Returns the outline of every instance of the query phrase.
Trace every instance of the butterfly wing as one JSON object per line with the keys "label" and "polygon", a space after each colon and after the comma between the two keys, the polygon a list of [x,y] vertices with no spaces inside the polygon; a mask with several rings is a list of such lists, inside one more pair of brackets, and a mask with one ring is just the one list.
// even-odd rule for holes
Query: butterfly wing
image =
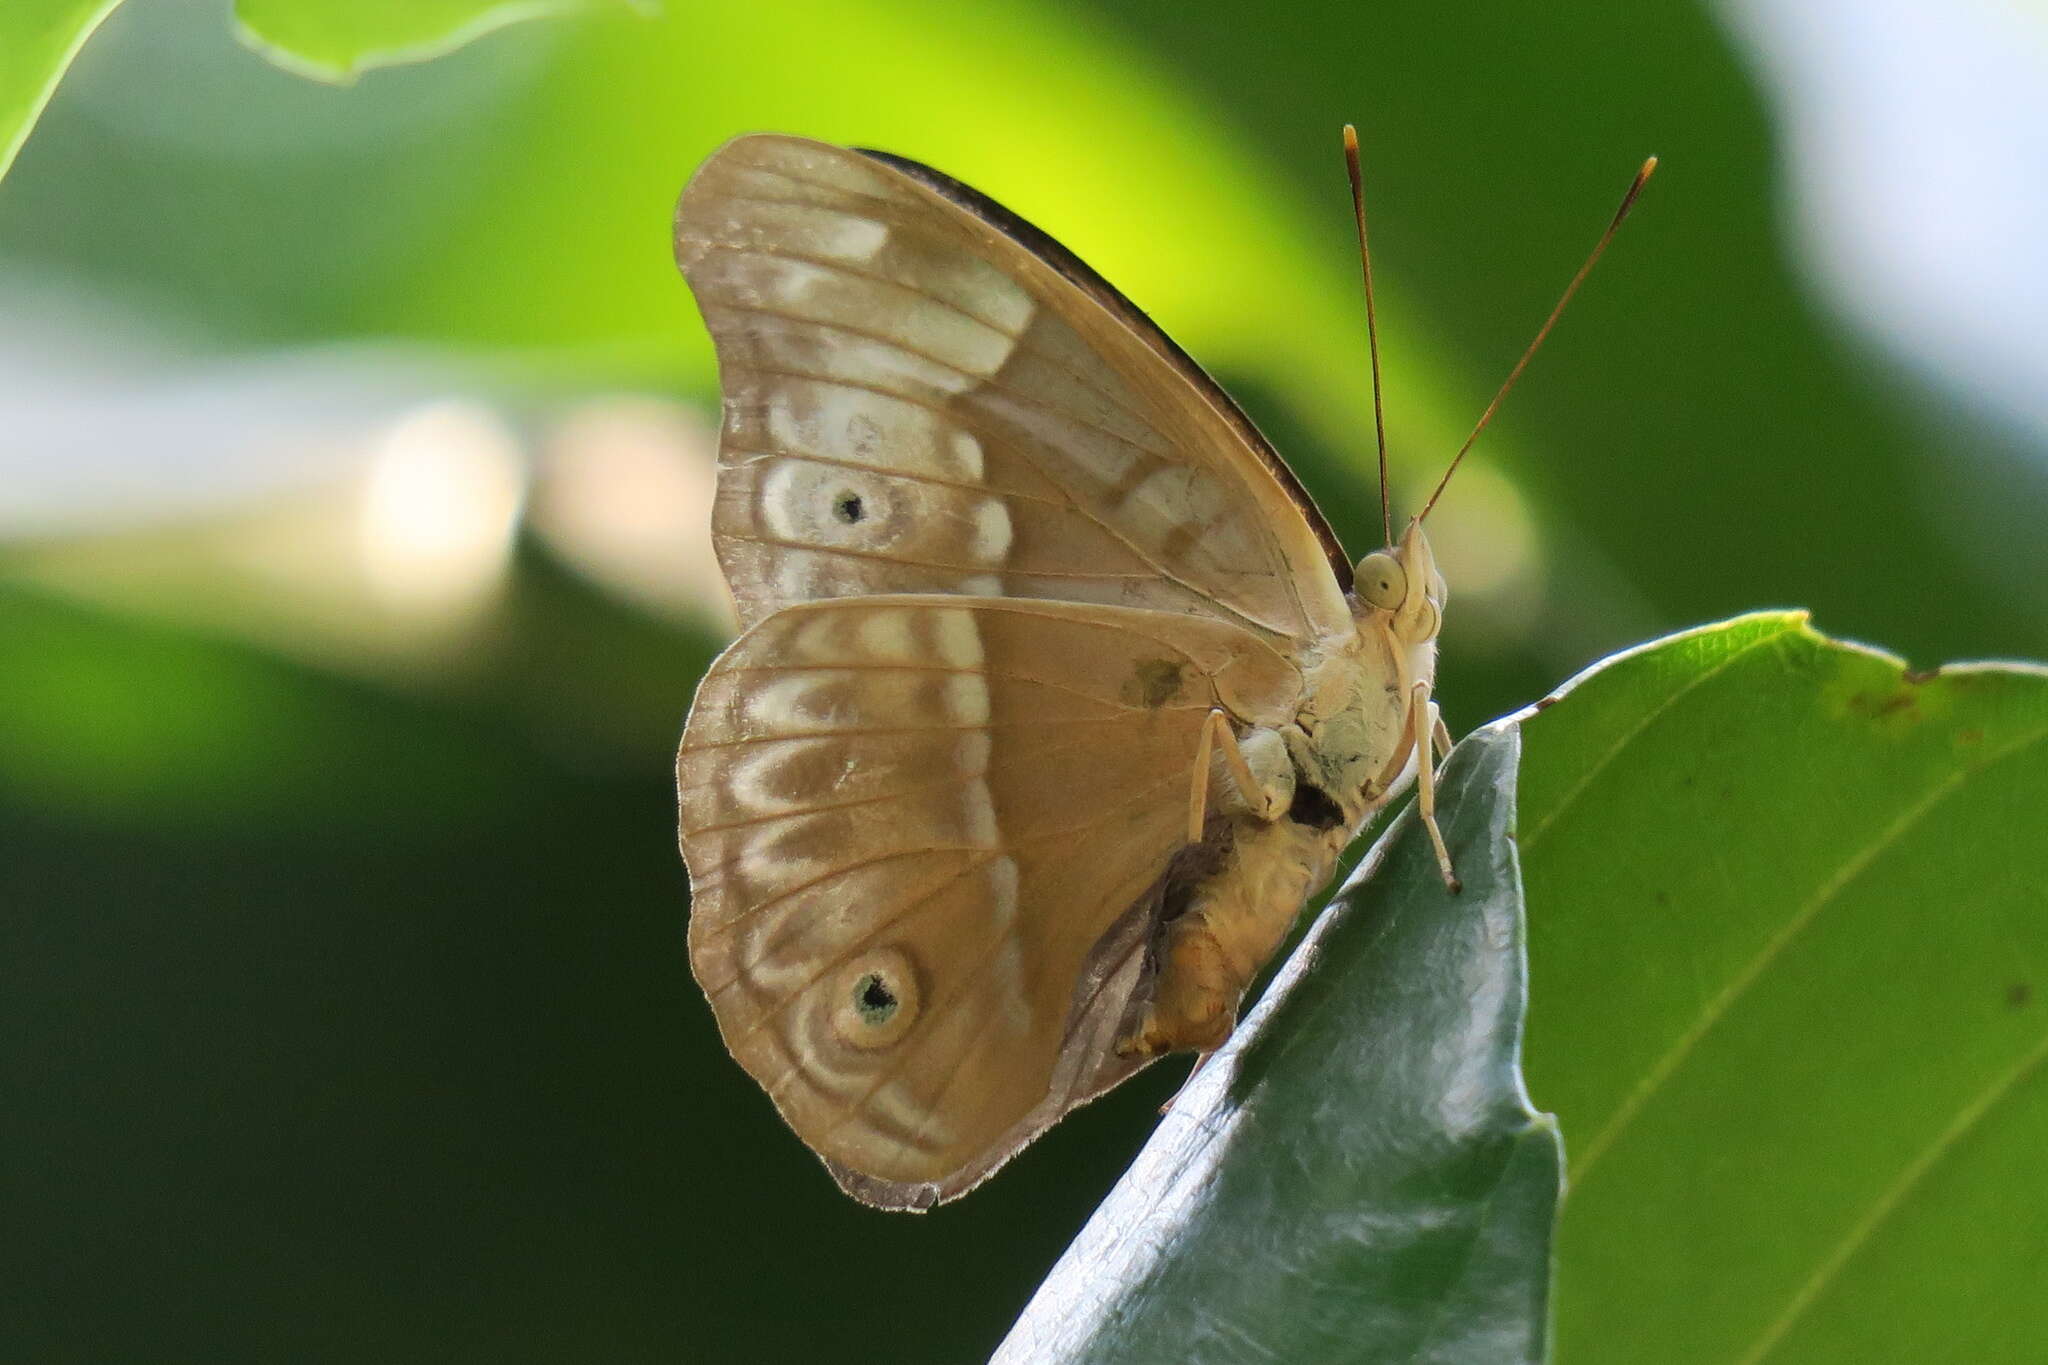
{"label": "butterfly wing", "polygon": [[1310,502],[1242,414],[1152,323],[1073,257],[987,200],[916,164],[780,136],[730,142],[693,177],[677,211],[677,255],[716,343],[725,403],[713,535],[746,632],[707,674],[687,726],[678,766],[683,850],[692,874],[691,958],[731,1049],[850,1192],[886,1207],[922,1207],[965,1191],[1061,1114],[1135,1069],[1112,1048],[1147,989],[1145,954],[1171,868],[1182,854],[1203,718],[1220,705],[1241,725],[1291,719],[1303,685],[1294,661],[1323,637],[1350,631],[1343,555]]}
{"label": "butterfly wing", "polygon": [[1305,641],[1350,629],[1344,555],[1305,492],[1230,399],[1135,308],[1062,248],[983,197],[917,164],[781,136],[749,136],[725,145],[694,176],[677,209],[677,254],[717,346],[725,408],[713,534],[744,625],[795,601],[888,592],[956,592],[1143,606],[1228,619],[1261,634]]}
{"label": "butterfly wing", "polygon": [[1182,844],[1200,729],[1212,707],[1277,724],[1300,695],[1300,675],[1284,656],[1239,626],[1145,609],[946,596],[871,596],[793,605],[756,624],[714,664],[695,700],[677,765],[685,856],[692,875],[691,957],[730,1049],[852,1193],[891,1207],[922,1207],[970,1188],[1056,1117],[1133,1069],[1111,1051],[1142,958],[1143,935],[1111,935],[1120,918],[1158,892],[1167,865]]}

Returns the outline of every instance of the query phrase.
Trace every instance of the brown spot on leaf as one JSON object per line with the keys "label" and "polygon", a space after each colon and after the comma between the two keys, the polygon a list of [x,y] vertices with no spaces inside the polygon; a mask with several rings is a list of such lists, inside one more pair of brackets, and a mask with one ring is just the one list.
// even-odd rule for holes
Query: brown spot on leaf
{"label": "brown spot on leaf", "polygon": [[1175,697],[1182,688],[1183,665],[1177,661],[1158,659],[1139,660],[1122,690],[1125,699],[1134,705],[1156,710]]}
{"label": "brown spot on leaf", "polygon": [[1540,712],[1556,704],[1561,699],[1555,694],[1551,694],[1538,699],[1534,704],[1533,710]]}
{"label": "brown spot on leaf", "polygon": [[1906,683],[1914,685],[1921,685],[1932,681],[1941,675],[1941,667],[1937,665],[1933,668],[1923,669],[1906,669],[1901,676]]}
{"label": "brown spot on leaf", "polygon": [[[1893,716],[1916,721],[1919,716],[1917,696],[1911,690],[1900,690],[1887,693],[1863,691],[1852,694],[1845,704],[1850,713],[1862,715],[1876,721]],[[1911,713],[1902,717],[1900,713]]]}
{"label": "brown spot on leaf", "polygon": [[2005,993],[2006,1004],[2013,1009],[2020,1009],[2029,1004],[2032,998],[2032,988],[2029,982],[2019,981],[2011,984]]}
{"label": "brown spot on leaf", "polygon": [[1957,743],[1965,745],[1974,745],[1982,742],[1983,734],[1981,729],[1972,727],[1959,730],[1956,735]]}

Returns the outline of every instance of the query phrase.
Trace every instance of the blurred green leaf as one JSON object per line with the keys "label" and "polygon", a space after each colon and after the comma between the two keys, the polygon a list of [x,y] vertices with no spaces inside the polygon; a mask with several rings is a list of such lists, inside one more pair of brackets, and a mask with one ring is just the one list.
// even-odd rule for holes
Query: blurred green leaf
{"label": "blurred green leaf", "polygon": [[235,0],[235,31],[245,44],[280,68],[312,79],[345,84],[371,68],[429,60],[452,51],[488,33],[517,22],[569,14],[630,0]]}
{"label": "blurred green leaf", "polygon": [[225,830],[333,838],[367,829],[402,838],[429,826],[463,827],[493,820],[532,795],[546,774],[530,749],[494,738],[486,719],[433,709],[393,710],[378,687],[304,671],[257,649],[209,640],[8,585],[0,587],[0,800],[111,826],[149,828],[166,837],[201,838]]}
{"label": "blurred green leaf", "polygon": [[2042,874],[2040,833],[2048,824],[2048,669],[1976,664],[1915,675],[1897,659],[1815,634],[1801,614],[1777,612],[1683,634],[1608,661],[1570,686],[1566,702],[1528,718],[1519,830],[1532,914],[1531,1085],[1570,1135],[1569,1189],[1559,1234],[1559,1356],[1575,1363],[2040,1359],[2048,1302],[2041,1294],[2048,1211],[2037,1168],[2048,1121],[2048,878]]}
{"label": "blurred green leaf", "polygon": [[1549,1255],[1561,1157],[1555,1125],[1531,1109],[1521,1083],[1518,1052],[1524,996],[1522,898],[1513,837],[1517,732],[1511,727],[1479,731],[1454,753],[1443,788],[1444,830],[1466,888],[1448,894],[1412,810],[1396,822],[1233,1039],[1195,1076],[1145,1150],[1039,1291],[998,1354],[999,1361],[1433,1361],[1492,1365],[1543,1358]]}
{"label": "blurred green leaf", "polygon": [[0,9],[0,176],[4,176],[52,95],[59,80],[84,43],[120,0],[16,0]]}

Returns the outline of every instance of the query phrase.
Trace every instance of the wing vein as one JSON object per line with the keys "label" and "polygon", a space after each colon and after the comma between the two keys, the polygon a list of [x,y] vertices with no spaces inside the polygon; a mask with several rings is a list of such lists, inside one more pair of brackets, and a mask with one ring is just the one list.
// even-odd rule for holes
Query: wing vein
{"label": "wing vein", "polygon": [[[925,1118],[909,1139],[897,1138],[899,1148],[913,1145],[937,1115],[946,1096],[959,1081],[969,1061],[999,1014],[992,1001],[989,1011],[954,1061],[933,1101],[925,1109]],[[914,1050],[921,1048],[937,1037],[937,1033],[926,1033],[891,1059],[891,1067],[884,1069],[827,1133],[827,1138],[853,1118],[880,1088],[898,1075]],[[997,934],[966,977],[948,992],[947,1001],[965,995],[972,999],[968,987],[979,982],[997,959],[1008,935]],[[1093,828],[1105,823],[1110,818],[1106,815],[1075,829]],[[932,1014],[940,1012],[940,1001],[934,1000]],[[1146,788],[1147,793],[1165,784],[1161,782]],[[1041,1097],[1033,1096],[1033,1108]]]}
{"label": "wing vein", "polygon": [[[972,850],[979,855],[954,871],[880,923],[841,948],[836,956],[789,990],[736,1038],[735,1042],[748,1038],[777,1017],[827,974],[842,964],[845,958],[867,947],[884,933],[899,926],[913,914],[928,910],[941,893],[1001,855],[994,850]],[[735,984],[743,978],[735,976]]]}
{"label": "wing vein", "polygon": [[[1021,339],[1022,333],[1012,332],[993,319],[986,317],[955,301],[877,271],[862,269],[843,260],[781,247],[702,236],[692,239],[708,248],[769,257],[812,265],[828,271],[879,284],[928,300],[1014,342]],[[753,195],[733,194],[727,197],[735,200],[784,204],[792,201],[775,200],[757,201]]]}
{"label": "wing vein", "polygon": [[729,465],[751,464],[758,460],[791,459],[875,473],[894,478],[1009,500],[1032,502],[1059,509],[1072,508],[1070,502],[1018,490],[994,488],[987,484],[948,479],[896,466],[876,464],[794,449],[761,451],[733,448],[722,452],[722,461]]}
{"label": "wing vein", "polygon": [[[765,535],[750,534],[742,538],[752,543],[903,565],[909,567],[953,571],[977,577],[995,572],[987,565],[912,558],[899,554],[859,550]],[[1100,580],[1133,579],[1152,579],[1159,575],[1127,571],[1041,570],[1014,569],[1005,566],[997,576]],[[865,596],[885,596],[890,594],[861,594]]]}
{"label": "wing vein", "polygon": [[[1066,497],[1069,506],[1154,569],[1156,578],[1177,586],[1256,634],[1300,638],[1296,632],[1260,621],[1210,592],[1200,589],[1165,567],[1150,553],[1113,525],[1073,499],[1059,479],[1046,473],[1044,467],[1027,452],[1007,445]],[[890,400],[909,403],[923,408],[946,421],[959,422],[984,436],[991,434],[984,424],[963,421],[964,414],[935,403],[874,384],[839,376],[764,365],[750,361],[749,368],[753,374],[831,385],[871,393]]]}
{"label": "wing vein", "polygon": [[[710,249],[794,261],[851,278],[886,286],[908,296],[929,301],[1008,341],[1017,350],[1027,350],[1087,392],[1119,410],[1171,448],[1169,439],[1118,394],[1102,386],[1094,377],[1059,358],[1024,343],[1030,328],[1015,333],[944,297],[880,273],[857,268],[845,262],[769,246],[698,237],[697,242]],[[897,339],[848,324],[757,304],[727,303],[771,316],[838,328],[905,352],[988,384],[994,379],[965,369]]]}
{"label": "wing vein", "polygon": [[1026,720],[994,720],[953,725],[931,724],[895,726],[847,727],[803,732],[684,744],[678,755],[741,747],[754,744],[791,742],[848,736],[922,735],[945,732],[965,732],[1076,724],[1101,724],[1105,718],[1099,716],[1077,717],[1033,718]]}
{"label": "wing vein", "polygon": [[940,780],[918,784],[878,795],[755,815],[744,819],[692,826],[688,833],[698,835],[751,827],[779,820],[794,819],[898,801],[961,785],[966,782],[985,779],[985,772],[961,773]]}
{"label": "wing vein", "polygon": [[845,334],[926,362],[968,380],[973,387],[983,387],[1003,394],[1013,401],[1051,415],[1157,459],[1180,465],[1167,438],[1124,404],[1097,389],[1059,361],[1047,360],[1084,388],[1115,405],[1161,442],[1165,449],[1155,448],[1056,404],[1022,392],[998,380],[997,375],[980,372],[915,347],[901,339],[847,323],[760,304],[743,302],[728,297],[717,301],[717,306]]}
{"label": "wing vein", "polygon": [[[956,853],[992,854],[993,850],[970,846],[938,846],[922,848],[891,850],[838,866],[760,901],[751,904],[711,926],[707,932],[726,933],[741,921],[845,874],[894,860],[923,854]],[[722,860],[711,870],[722,873],[726,866],[726,860]]]}
{"label": "wing vein", "polygon": [[1123,711],[1137,710],[1135,706],[1100,696],[1069,685],[1016,673],[990,673],[986,670],[903,664],[879,664],[857,665],[821,664],[817,665],[733,666],[723,671],[787,673],[848,671],[853,672],[923,672],[986,677],[1012,683],[1032,684],[1101,705],[1111,706]]}

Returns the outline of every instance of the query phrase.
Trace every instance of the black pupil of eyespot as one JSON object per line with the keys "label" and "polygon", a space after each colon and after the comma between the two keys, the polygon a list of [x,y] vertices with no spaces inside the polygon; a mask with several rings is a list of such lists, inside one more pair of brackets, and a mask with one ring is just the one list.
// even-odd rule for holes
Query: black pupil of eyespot
{"label": "black pupil of eyespot", "polygon": [[860,1010],[874,1022],[879,1022],[893,1013],[897,1004],[897,998],[889,989],[879,974],[871,973],[862,978],[856,987],[855,997]]}
{"label": "black pupil of eyespot", "polygon": [[863,515],[863,506],[861,498],[856,494],[848,492],[840,494],[834,501],[833,508],[835,515],[844,522],[850,524],[860,521]]}

